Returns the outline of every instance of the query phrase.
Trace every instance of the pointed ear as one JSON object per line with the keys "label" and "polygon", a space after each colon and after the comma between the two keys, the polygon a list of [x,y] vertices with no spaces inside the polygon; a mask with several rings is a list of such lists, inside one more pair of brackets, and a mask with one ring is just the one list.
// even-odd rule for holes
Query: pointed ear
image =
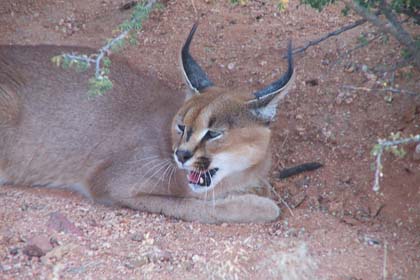
{"label": "pointed ear", "polygon": [[198,24],[197,21],[193,26],[187,39],[182,48],[181,53],[181,62],[182,70],[185,81],[189,88],[187,95],[187,100],[191,97],[196,94],[198,94],[206,88],[214,85],[212,81],[208,78],[206,74],[191,55],[189,52],[189,48],[195,32],[197,28]]}
{"label": "pointed ear", "polygon": [[282,77],[265,88],[258,91],[254,94],[254,98],[246,102],[246,105],[254,116],[266,122],[270,122],[275,118],[277,111],[278,105],[284,98],[288,93],[294,82],[295,73],[293,63],[292,51],[291,42],[289,42],[288,47],[288,69],[286,73],[282,75]]}

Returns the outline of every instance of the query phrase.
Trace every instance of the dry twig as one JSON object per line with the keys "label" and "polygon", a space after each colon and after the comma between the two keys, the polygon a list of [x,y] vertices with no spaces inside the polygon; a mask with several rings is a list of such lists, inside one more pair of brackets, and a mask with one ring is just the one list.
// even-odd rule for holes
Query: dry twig
{"label": "dry twig", "polygon": [[279,201],[283,203],[289,211],[292,217],[294,214],[292,210],[288,204],[278,193],[270,183],[264,178],[260,178],[260,179],[269,189],[279,200]]}
{"label": "dry twig", "polygon": [[[116,37],[111,40],[104,46],[99,49],[98,52],[89,56],[84,55],[68,54],[63,54],[63,58],[64,57],[68,59],[86,63],[89,65],[91,64],[95,64],[95,76],[98,80],[102,76],[101,71],[102,73],[101,63],[104,57],[109,54],[110,51],[113,46],[118,43],[126,37],[132,29],[126,29]],[[157,1],[158,0],[148,0],[144,7],[150,10]],[[133,22],[138,19],[134,18],[130,21]]]}
{"label": "dry twig", "polygon": [[[294,54],[301,53],[307,50],[309,47],[314,46],[320,43],[333,36],[337,36],[344,32],[354,28],[363,24],[368,20],[362,19],[360,19],[353,23],[344,26],[323,36],[318,39],[307,42],[304,46],[297,48],[293,49],[292,53]],[[287,58],[286,54],[283,58]]]}
{"label": "dry twig", "polygon": [[384,253],[383,270],[383,280],[386,280],[387,278],[387,243],[385,240],[384,245]]}
{"label": "dry twig", "polygon": [[365,20],[368,21],[381,31],[390,34],[397,39],[400,43],[406,47],[412,55],[413,61],[417,67],[420,67],[420,51],[419,53],[415,42],[409,33],[405,31],[401,24],[397,19],[394,13],[392,12],[390,7],[382,0],[380,9],[383,13],[386,19],[386,20],[381,19],[377,14],[371,12],[366,8],[360,5],[357,1],[347,0],[343,0],[346,6],[354,11]]}
{"label": "dry twig", "polygon": [[415,96],[420,96],[420,93],[418,93],[402,89],[392,88],[393,87],[381,88],[373,88],[359,87],[348,85],[343,85],[342,87],[343,89],[352,90],[358,90],[371,92],[374,91],[379,91],[396,93],[401,94],[405,94]]}
{"label": "dry twig", "polygon": [[376,158],[375,175],[373,187],[373,191],[378,192],[380,189],[379,183],[379,179],[383,176],[382,169],[382,165],[381,160],[384,149],[389,148],[395,147],[399,145],[412,143],[416,142],[420,142],[420,134],[409,138],[405,138],[392,141],[389,140],[379,139],[377,144],[374,149],[373,154]]}

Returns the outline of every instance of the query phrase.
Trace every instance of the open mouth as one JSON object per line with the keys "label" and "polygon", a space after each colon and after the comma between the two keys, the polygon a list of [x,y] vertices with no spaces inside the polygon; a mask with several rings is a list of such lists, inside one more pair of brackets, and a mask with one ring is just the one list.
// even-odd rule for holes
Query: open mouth
{"label": "open mouth", "polygon": [[212,177],[216,174],[219,169],[218,168],[214,168],[206,171],[199,171],[195,170],[189,171],[187,177],[190,184],[193,184],[197,186],[204,187],[208,187],[211,185],[212,181]]}

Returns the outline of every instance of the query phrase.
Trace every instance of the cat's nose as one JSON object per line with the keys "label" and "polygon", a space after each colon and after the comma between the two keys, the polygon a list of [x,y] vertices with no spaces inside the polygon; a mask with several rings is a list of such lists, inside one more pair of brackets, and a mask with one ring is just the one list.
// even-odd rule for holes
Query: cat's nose
{"label": "cat's nose", "polygon": [[187,150],[177,150],[175,153],[178,160],[178,161],[182,163],[182,164],[189,160],[193,155],[191,151]]}

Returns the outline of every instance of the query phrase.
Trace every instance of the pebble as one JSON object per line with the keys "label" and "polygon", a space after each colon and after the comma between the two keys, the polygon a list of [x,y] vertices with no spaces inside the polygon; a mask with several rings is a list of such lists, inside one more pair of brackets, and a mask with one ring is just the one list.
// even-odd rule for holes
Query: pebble
{"label": "pebble", "polygon": [[303,115],[299,114],[297,114],[295,118],[298,120],[302,120],[303,119]]}
{"label": "pebble", "polygon": [[144,240],[144,235],[142,234],[136,233],[132,235],[131,238],[132,241],[141,242]]}
{"label": "pebble", "polygon": [[44,264],[48,264],[49,263],[51,259],[55,259],[57,261],[61,259],[71,251],[77,247],[78,246],[72,243],[68,243],[70,244],[63,245],[56,247],[49,252],[45,254],[46,255],[42,257],[41,260]]}
{"label": "pebble", "polygon": [[28,244],[28,245],[32,245],[37,247],[43,252],[43,256],[44,255],[48,252],[53,249],[53,246],[51,245],[50,238],[46,235],[38,235],[29,239]]}
{"label": "pebble", "polygon": [[46,253],[42,251],[43,250],[35,245],[28,245],[24,247],[23,252],[26,255],[31,258],[34,257],[41,257],[45,255]]}
{"label": "pebble", "polygon": [[233,70],[235,67],[235,63],[231,62],[233,63],[229,63],[227,67],[229,70]]}
{"label": "pebble", "polygon": [[124,266],[128,268],[129,269],[133,269],[141,267],[148,264],[150,261],[147,255],[141,255],[143,256],[139,256],[135,259],[129,259],[126,263],[125,261]]}
{"label": "pebble", "polygon": [[200,263],[198,262],[204,263],[204,258],[200,256],[197,255],[193,255],[192,260],[194,263]]}
{"label": "pebble", "polygon": [[167,262],[172,261],[173,258],[171,253],[170,252],[161,250],[156,250],[152,255],[152,260],[156,261]]}
{"label": "pebble", "polygon": [[16,248],[11,248],[9,251],[10,254],[14,256],[18,254],[19,250],[19,249],[15,247]]}
{"label": "pebble", "polygon": [[125,267],[129,269],[134,269],[135,267],[133,263],[132,262],[128,262],[124,264]]}
{"label": "pebble", "polygon": [[375,81],[379,78],[374,74],[370,73],[365,73],[365,77],[369,80],[371,81]]}
{"label": "pebble", "polygon": [[13,268],[11,266],[7,265],[2,265],[4,266],[0,266],[1,270],[5,272],[10,270]]}
{"label": "pebble", "polygon": [[362,65],[362,68],[361,68],[363,72],[367,72],[369,69],[367,65]]}
{"label": "pebble", "polygon": [[340,105],[344,103],[347,104],[351,104],[354,100],[354,98],[352,94],[348,92],[342,91],[344,92],[339,92],[339,93],[336,98],[335,101],[337,105]]}
{"label": "pebble", "polygon": [[356,67],[357,67],[354,63],[350,63],[352,64],[346,66],[344,69],[345,72],[350,73],[354,73],[352,72],[356,71]]}
{"label": "pebble", "polygon": [[47,225],[49,229],[53,229],[59,232],[70,233],[75,235],[80,236],[82,235],[82,231],[76,227],[73,223],[69,221],[65,215],[60,212],[52,212],[54,213],[50,213],[50,217],[48,222]]}

